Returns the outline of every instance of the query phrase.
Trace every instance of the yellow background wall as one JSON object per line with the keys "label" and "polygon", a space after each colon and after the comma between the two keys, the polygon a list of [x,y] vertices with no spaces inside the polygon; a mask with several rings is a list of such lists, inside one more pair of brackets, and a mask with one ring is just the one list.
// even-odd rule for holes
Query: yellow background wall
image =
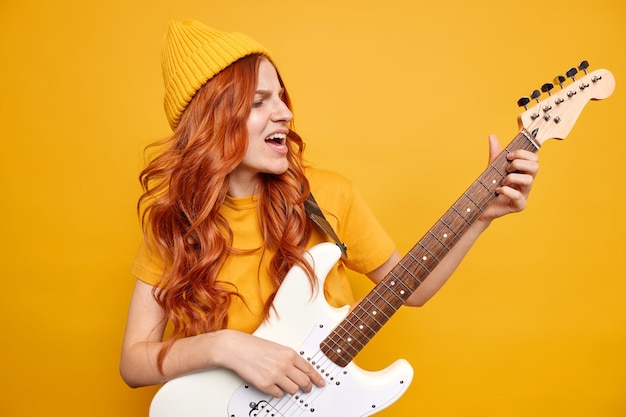
{"label": "yellow background wall", "polygon": [[[140,235],[134,208],[139,189],[136,177],[143,164],[143,146],[169,133],[161,105],[160,45],[169,19],[193,18],[224,30],[243,31],[266,45],[272,52],[295,100],[297,126],[307,142],[309,161],[341,172],[355,181],[403,253],[412,246],[486,166],[488,133],[497,133],[504,145],[517,134],[517,99],[586,58],[594,68],[610,68],[617,80],[616,92],[606,101],[589,103],[566,142],[549,141],[540,152],[542,167],[526,212],[494,223],[445,289],[423,309],[402,309],[357,359],[362,368],[379,369],[399,357],[408,358],[417,372],[409,392],[380,416],[521,416],[614,417],[626,415],[626,290],[624,198],[626,140],[622,131],[626,105],[622,85],[626,80],[626,6],[618,0],[551,2],[443,1],[257,1],[71,0],[41,1],[3,0],[0,6],[0,116],[2,123],[0,158],[0,262],[2,266],[0,368],[0,416],[144,416],[154,388],[131,390],[123,384],[116,368],[133,279],[127,271]],[[357,293],[370,289],[360,277],[354,277]]]}

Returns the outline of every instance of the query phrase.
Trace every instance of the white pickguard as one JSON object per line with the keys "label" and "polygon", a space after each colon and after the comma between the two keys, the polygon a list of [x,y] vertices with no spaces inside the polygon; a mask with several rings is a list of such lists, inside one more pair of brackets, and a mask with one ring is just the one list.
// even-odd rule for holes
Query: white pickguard
{"label": "white pickguard", "polygon": [[267,320],[255,331],[254,335],[291,347],[310,361],[327,380],[325,388],[315,388],[309,393],[300,392],[277,399],[262,393],[244,382],[233,372],[223,369],[208,370],[190,374],[169,381],[158,391],[151,403],[150,417],[205,417],[305,416],[336,417],[369,416],[389,406],[405,392],[412,380],[413,370],[407,361],[400,359],[381,371],[373,372],[362,370],[353,363],[341,368],[329,360],[320,350],[319,344],[348,313],[349,307],[335,308],[326,303],[323,293],[324,280],[328,272],[338,260],[341,254],[339,248],[331,243],[321,243],[310,249],[311,261],[318,279],[318,286],[312,295],[308,279],[302,269],[295,267],[290,270],[276,295],[274,302],[275,309]]}

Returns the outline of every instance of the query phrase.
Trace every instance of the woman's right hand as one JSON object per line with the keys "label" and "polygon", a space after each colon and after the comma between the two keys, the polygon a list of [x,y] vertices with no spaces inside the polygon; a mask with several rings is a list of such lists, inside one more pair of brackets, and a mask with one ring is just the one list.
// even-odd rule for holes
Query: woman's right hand
{"label": "woman's right hand", "polygon": [[219,333],[220,348],[216,350],[216,359],[223,367],[233,370],[244,380],[248,382],[264,393],[280,398],[286,392],[293,395],[300,389],[306,392],[310,392],[314,383],[317,387],[322,387],[326,384],[324,379],[309,362],[291,348],[245,333],[232,330],[222,330],[215,333]]}

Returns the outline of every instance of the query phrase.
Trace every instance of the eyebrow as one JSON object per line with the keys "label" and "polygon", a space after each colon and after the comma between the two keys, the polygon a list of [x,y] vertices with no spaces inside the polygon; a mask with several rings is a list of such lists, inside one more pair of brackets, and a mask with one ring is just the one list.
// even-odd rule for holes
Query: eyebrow
{"label": "eyebrow", "polygon": [[[255,91],[255,95],[271,96],[272,92],[271,90],[260,89]],[[285,91],[284,87],[281,87],[278,93],[279,97],[281,97],[282,98],[285,92]]]}

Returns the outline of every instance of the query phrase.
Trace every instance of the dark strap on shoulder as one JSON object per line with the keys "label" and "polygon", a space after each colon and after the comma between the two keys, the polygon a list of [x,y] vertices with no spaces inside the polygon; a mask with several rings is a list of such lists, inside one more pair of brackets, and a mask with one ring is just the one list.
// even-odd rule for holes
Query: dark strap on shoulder
{"label": "dark strap on shoulder", "polygon": [[304,203],[305,209],[309,216],[315,224],[323,230],[334,242],[340,249],[343,255],[343,257],[347,258],[347,248],[345,244],[341,242],[341,241],[334,231],[332,227],[328,222],[325,217],[314,198],[312,194],[308,194],[310,195]]}

